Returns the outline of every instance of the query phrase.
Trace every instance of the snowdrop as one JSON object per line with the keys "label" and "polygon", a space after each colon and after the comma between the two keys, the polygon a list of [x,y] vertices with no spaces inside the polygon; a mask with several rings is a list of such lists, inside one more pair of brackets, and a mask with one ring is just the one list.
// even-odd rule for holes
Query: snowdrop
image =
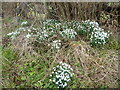
{"label": "snowdrop", "polygon": [[19,31],[15,31],[15,32],[8,33],[7,35],[11,37],[9,38],[15,39],[18,34],[19,36],[20,32]]}
{"label": "snowdrop", "polygon": [[43,42],[47,40],[48,40],[49,35],[48,34],[46,31],[42,31],[41,33],[37,32],[38,34],[38,38],[39,42]]}
{"label": "snowdrop", "polygon": [[32,36],[28,33],[26,36],[26,38],[30,38]]}
{"label": "snowdrop", "polygon": [[102,28],[98,27],[99,28],[95,28],[93,32],[92,32],[90,37],[90,41],[93,47],[93,45],[94,45],[98,46],[103,45],[106,43],[106,39],[108,39],[109,35],[106,31],[105,33],[104,30]]}
{"label": "snowdrop", "polygon": [[109,33],[105,32],[104,33],[104,29],[100,28],[98,22],[88,20],[82,21],[82,27],[80,24],[79,28],[81,29],[77,29],[82,31],[79,33],[87,33],[84,35],[89,35],[90,42],[92,46],[98,46],[103,45],[107,42],[106,41],[109,37]]}
{"label": "snowdrop", "polygon": [[10,36],[14,34],[14,32],[10,32],[12,33],[8,33],[7,35]]}
{"label": "snowdrop", "polygon": [[54,40],[51,44],[52,47],[50,48],[55,49],[60,49],[61,45],[61,40]]}
{"label": "snowdrop", "polygon": [[60,32],[60,33],[62,37],[69,39],[75,39],[75,36],[78,34],[72,29],[66,29]]}
{"label": "snowdrop", "polygon": [[23,25],[25,25],[29,22],[25,21],[24,21],[20,24]]}
{"label": "snowdrop", "polygon": [[26,31],[27,29],[23,27],[21,27],[16,30],[18,31]]}
{"label": "snowdrop", "polygon": [[[73,75],[70,65],[67,64],[62,62],[59,62],[59,65],[58,65],[52,69],[56,69],[55,68],[57,69],[53,72],[56,72],[51,74],[54,74],[51,76],[52,80],[58,87],[59,88],[65,88],[67,85],[67,81],[68,83],[71,79]],[[64,68],[65,67],[67,68]]]}

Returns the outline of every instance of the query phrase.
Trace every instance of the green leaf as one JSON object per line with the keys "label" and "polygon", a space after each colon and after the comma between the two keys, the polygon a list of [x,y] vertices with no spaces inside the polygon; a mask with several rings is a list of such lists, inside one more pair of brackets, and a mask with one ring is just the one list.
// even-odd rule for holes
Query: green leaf
{"label": "green leaf", "polygon": [[27,77],[23,76],[22,75],[21,80],[26,80],[26,78]]}

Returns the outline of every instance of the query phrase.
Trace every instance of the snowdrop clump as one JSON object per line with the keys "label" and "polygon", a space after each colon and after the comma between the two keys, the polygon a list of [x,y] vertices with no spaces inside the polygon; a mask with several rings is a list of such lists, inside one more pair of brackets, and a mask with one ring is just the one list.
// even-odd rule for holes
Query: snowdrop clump
{"label": "snowdrop clump", "polygon": [[28,38],[32,37],[30,36],[32,35],[28,33],[25,37]]}
{"label": "snowdrop clump", "polygon": [[86,20],[81,22],[84,24],[90,26],[94,28],[95,27],[99,27],[99,26],[98,22],[94,21]]}
{"label": "snowdrop clump", "polygon": [[92,31],[93,33],[94,28],[99,27],[99,26],[98,22],[87,20],[83,21],[82,22],[82,23],[78,25],[77,31],[78,30],[80,30],[80,33],[84,35],[90,35],[91,33]]}
{"label": "snowdrop clump", "polygon": [[[72,40],[70,39],[74,40],[75,39],[77,35],[81,35],[87,37],[88,40],[90,40],[90,44],[91,42],[92,46],[103,45],[107,42],[106,41],[109,37],[109,33],[105,32],[104,31],[99,25],[98,22],[87,20],[81,22],[73,21],[61,21],[50,19],[48,20],[40,21],[40,27],[36,28],[32,27],[33,28],[26,27],[22,27],[18,28],[15,32],[12,32],[6,35],[10,36],[13,40],[14,39],[22,32],[29,33],[23,37],[28,38],[34,37],[32,38],[34,39],[40,43],[42,43],[48,41],[48,43],[50,39],[48,38],[51,38],[55,36],[60,36],[60,38],[65,38],[63,39]],[[52,42],[51,48],[54,49],[59,49],[61,47],[61,43],[58,41],[56,40]],[[28,23],[29,22],[25,21],[20,24],[24,25]],[[59,34],[61,35],[58,35]]]}
{"label": "snowdrop clump", "polygon": [[98,27],[99,28],[94,28],[93,32],[91,33],[90,40],[91,44],[97,46],[104,45],[106,43],[106,39],[110,38],[109,37],[109,33],[105,32],[104,31],[102,28]]}
{"label": "snowdrop clump", "polygon": [[99,46],[104,45],[106,44],[107,40],[108,39],[110,34],[109,33],[104,31],[105,30],[99,27],[95,28],[94,27],[92,34],[91,32],[90,40],[91,44],[95,46]]}
{"label": "snowdrop clump", "polygon": [[19,36],[20,32],[19,31],[15,31],[15,32],[8,33],[7,36],[8,36],[12,39],[15,39],[18,34]]}
{"label": "snowdrop clump", "polygon": [[29,22],[25,21],[24,21],[20,24],[23,25],[25,25]]}
{"label": "snowdrop clump", "polygon": [[53,83],[55,83],[58,87],[59,88],[65,88],[67,85],[70,80],[71,82],[71,79],[73,75],[72,71],[74,70],[70,67],[71,66],[67,64],[62,62],[58,62],[60,63],[55,67],[53,67],[53,70],[52,75],[50,75],[52,79],[51,79]]}
{"label": "snowdrop clump", "polygon": [[75,39],[75,38],[77,34],[73,29],[66,29],[60,32],[60,33],[62,37],[69,39]]}
{"label": "snowdrop clump", "polygon": [[14,38],[22,32],[26,31],[26,28],[22,27],[21,27],[17,29],[13,32],[6,34],[9,36],[13,39],[16,39]]}
{"label": "snowdrop clump", "polygon": [[61,45],[61,40],[54,40],[51,45],[51,48],[54,49],[60,49]]}
{"label": "snowdrop clump", "polygon": [[98,22],[87,20],[86,21],[82,21],[82,23],[83,23],[86,28],[87,26],[86,31],[87,32],[89,33],[89,37],[91,45],[94,46],[100,46],[105,44],[107,39],[109,38],[109,33],[105,32],[104,29],[100,28]]}
{"label": "snowdrop clump", "polygon": [[41,33],[39,32],[37,32],[38,36],[38,40],[41,42],[43,42],[47,40],[49,35],[48,34],[46,31],[42,31]]}

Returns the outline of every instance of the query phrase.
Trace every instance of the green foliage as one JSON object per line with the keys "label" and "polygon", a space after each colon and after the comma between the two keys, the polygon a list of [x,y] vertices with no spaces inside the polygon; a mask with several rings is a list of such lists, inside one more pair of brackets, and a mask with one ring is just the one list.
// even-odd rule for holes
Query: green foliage
{"label": "green foliage", "polygon": [[[45,43],[50,44],[52,40],[56,40],[58,39],[62,41],[61,44],[64,41],[76,40],[80,40],[76,37],[78,36],[82,36],[81,35],[85,37],[86,38],[90,41],[91,46],[100,47],[101,47],[106,44],[106,41],[109,37],[109,33],[105,32],[104,31],[102,28],[100,28],[98,23],[97,22],[88,20],[80,22],[74,21],[60,21],[52,19],[48,20],[46,20],[40,21],[40,26],[36,28],[32,27],[32,28],[25,27],[21,27],[19,28],[14,32],[8,34],[8,36],[9,36],[14,39],[21,33],[25,32],[28,33],[24,36],[27,38],[30,38],[34,40],[32,41],[36,41],[40,43]],[[27,23],[29,22],[25,21],[20,24],[24,25],[29,24]]]}
{"label": "green foliage", "polygon": [[108,39],[106,47],[109,49],[113,49],[118,50],[119,48],[118,40],[117,40],[112,36],[111,35],[109,39]]}
{"label": "green foliage", "polygon": [[[118,49],[118,42],[110,37],[108,40],[108,33],[104,32],[105,31],[101,28],[100,28],[98,23],[93,21],[86,20],[86,21],[79,22],[75,21],[68,21],[48,20],[44,20],[40,22],[40,26],[35,28],[35,27],[30,28],[26,27],[28,22],[24,22],[16,31],[8,34],[9,37],[16,39],[16,37],[25,32],[25,36],[26,40],[32,40],[29,42],[33,43],[33,47],[35,52],[37,52],[37,55],[34,55],[28,56],[18,57],[17,52],[13,49],[10,47],[6,47],[2,49],[3,63],[3,74],[4,82],[3,80],[4,85],[2,86],[7,87],[13,87],[22,88],[26,87],[35,88],[58,88],[58,83],[57,83],[58,77],[55,83],[52,80],[50,76],[52,72],[52,68],[58,64],[59,60],[57,62],[53,60],[55,59],[59,59],[59,55],[63,58],[68,56],[71,61],[70,62],[71,65],[75,68],[77,67],[78,70],[75,70],[75,76],[71,78],[70,82],[67,82],[66,88],[76,88],[97,87],[97,86],[105,88],[104,87],[103,85],[99,86],[99,84],[98,83],[95,87],[95,84],[92,80],[89,80],[88,75],[81,64],[82,56],[81,58],[76,55],[74,58],[68,55],[72,55],[72,51],[71,53],[67,53],[67,50],[71,51],[71,47],[67,46],[68,48],[63,51],[62,51],[62,47],[66,42],[72,46],[72,48],[76,47],[82,51],[83,48],[81,48],[82,42],[80,42],[80,40],[79,36],[84,36],[82,37],[87,38],[92,46],[98,47],[102,47],[107,43],[108,49]],[[99,54],[99,58],[103,58],[105,55],[106,51],[101,51]],[[91,66],[90,67],[86,65],[89,69],[92,69],[93,73],[89,73],[93,76],[95,74],[94,69],[95,71],[95,68]],[[61,55],[63,54],[59,52],[61,51],[67,54],[67,56]],[[54,78],[60,76],[58,75],[53,75]],[[75,49],[78,54],[79,54],[79,50],[78,51]],[[55,53],[59,54],[55,57]],[[73,40],[73,43],[71,43],[71,40]],[[56,50],[56,52],[55,52],[51,50]],[[84,64],[87,63],[86,61]]]}
{"label": "green foliage", "polygon": [[74,70],[70,67],[71,66],[65,63],[61,62],[55,67],[53,67],[53,69],[51,77],[51,81],[55,84],[56,84],[57,88],[65,88],[68,84],[68,82],[70,82],[73,75],[72,71]]}
{"label": "green foliage", "polygon": [[14,88],[15,87],[14,80],[13,81],[14,77],[13,72],[16,72],[14,71],[16,67],[15,68],[16,63],[19,58],[17,54],[14,50],[15,49],[13,49],[9,47],[10,48],[2,48],[2,74],[3,72],[2,77],[4,79],[3,82],[3,87],[12,88],[10,87]]}
{"label": "green foliage", "polygon": [[15,60],[16,61],[18,57],[17,58],[17,53],[11,48],[4,48],[3,47],[2,52],[3,59],[10,60],[8,61],[12,64]]}
{"label": "green foliage", "polygon": [[29,87],[33,88],[31,87],[38,88],[48,88],[53,86],[49,80],[50,79],[49,76],[51,66],[50,62],[52,61],[52,57],[45,55],[43,57],[39,57],[29,56],[26,57],[30,57],[25,60],[27,61],[22,61],[20,65],[17,66],[19,66],[18,69],[19,70],[18,75],[20,76],[19,79],[21,83],[21,84],[16,86],[19,88],[24,87]]}
{"label": "green foliage", "polygon": [[33,87],[42,87],[42,83],[41,85],[40,80],[43,80],[41,79],[45,76],[46,72],[46,69],[47,63],[41,61],[41,62],[38,60],[34,60],[30,62],[26,62],[23,66],[20,67],[20,71],[24,72],[24,74],[20,73],[18,74],[22,75],[21,78],[22,81],[25,81],[24,85],[27,87],[30,87],[28,86]]}

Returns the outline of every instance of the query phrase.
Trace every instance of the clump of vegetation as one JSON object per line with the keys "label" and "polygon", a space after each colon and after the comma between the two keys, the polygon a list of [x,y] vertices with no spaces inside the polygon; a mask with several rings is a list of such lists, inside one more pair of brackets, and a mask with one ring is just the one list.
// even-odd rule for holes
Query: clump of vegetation
{"label": "clump of vegetation", "polygon": [[42,25],[40,27],[36,28],[32,28],[32,31],[30,28],[26,27],[21,27],[14,32],[7,34],[12,38],[14,38],[22,32],[26,32],[27,33],[25,37],[28,38],[33,38],[35,42],[36,41],[40,43],[46,42],[50,43],[51,42],[51,38],[56,37],[54,38],[59,39],[63,40],[63,39],[67,40],[71,40],[71,39],[73,40],[77,38],[76,36],[84,35],[84,37],[87,37],[89,41],[90,39],[90,44],[93,46],[97,46],[99,47],[105,44],[107,39],[109,38],[109,33],[105,32],[104,31],[102,28],[100,28],[98,23],[97,22],[88,20],[80,22],[71,21],[71,22],[52,20],[46,20],[41,22]]}
{"label": "clump of vegetation", "polygon": [[55,49],[60,49],[61,45],[61,40],[54,40],[51,45],[52,47],[50,48]]}
{"label": "clump of vegetation", "polygon": [[59,87],[57,88],[65,88],[66,87],[68,82],[72,80],[71,79],[73,75],[73,74],[74,73],[70,72],[74,70],[70,67],[71,66],[65,63],[61,62],[60,61],[59,66],[58,64],[55,68],[54,66],[53,69],[52,75],[50,75],[52,79],[50,80],[53,82]]}
{"label": "clump of vegetation", "polygon": [[[61,21],[50,19],[51,20],[46,20],[40,21],[40,25],[35,27],[31,27],[27,26],[28,22],[26,21],[21,23],[20,27],[13,32],[6,35],[11,38],[11,42],[10,46],[14,46],[14,50],[6,46],[4,50],[3,51],[3,60],[12,60],[11,64],[5,62],[4,68],[8,65],[8,66],[13,69],[9,71],[9,74],[8,74],[4,72],[8,70],[7,68],[2,69],[5,74],[3,78],[8,78],[10,78],[5,80],[3,81],[3,86],[10,87],[7,83],[8,80],[10,84],[14,89],[14,87],[21,88],[27,87],[42,88],[82,88],[91,87],[89,88],[98,87],[109,87],[109,83],[108,81],[105,85],[103,79],[111,78],[112,75],[113,77],[113,71],[108,70],[112,68],[111,66],[113,62],[114,57],[111,58],[111,60],[108,58],[110,57],[106,56],[107,50],[103,52],[104,51],[96,52],[100,48],[97,47],[105,47],[105,43],[106,44],[109,42],[110,38],[109,32],[105,32],[99,25],[97,22],[88,20],[80,22],[76,21]],[[113,81],[113,84],[117,84],[117,80],[109,79]],[[81,37],[87,38],[87,42],[83,41]],[[112,61],[111,62],[109,66],[108,64],[108,60]],[[117,77],[117,71],[114,75]],[[111,73],[107,77],[105,76],[109,73]],[[91,47],[96,47],[98,48],[98,49],[93,48]],[[100,83],[96,85],[97,82],[101,82]],[[111,55],[114,53],[108,53]],[[14,67],[15,69],[16,67],[15,72],[14,71]],[[106,71],[106,67],[107,69],[108,71]],[[14,52],[17,51],[18,53]],[[13,78],[8,77],[10,76]],[[101,72],[98,71],[101,70]]]}
{"label": "clump of vegetation", "polygon": [[118,66],[119,62],[118,57],[119,45],[117,39],[118,29],[119,7],[119,3],[81,3],[63,2],[59,3],[55,2],[28,3],[27,3],[14,2],[16,3],[2,3],[2,13],[0,19],[2,23],[2,46],[0,46],[2,56],[0,58],[2,58],[2,82],[0,82],[4,88],[54,88],[59,88],[63,89],[72,88],[118,88],[119,80],[118,74],[119,74]]}

